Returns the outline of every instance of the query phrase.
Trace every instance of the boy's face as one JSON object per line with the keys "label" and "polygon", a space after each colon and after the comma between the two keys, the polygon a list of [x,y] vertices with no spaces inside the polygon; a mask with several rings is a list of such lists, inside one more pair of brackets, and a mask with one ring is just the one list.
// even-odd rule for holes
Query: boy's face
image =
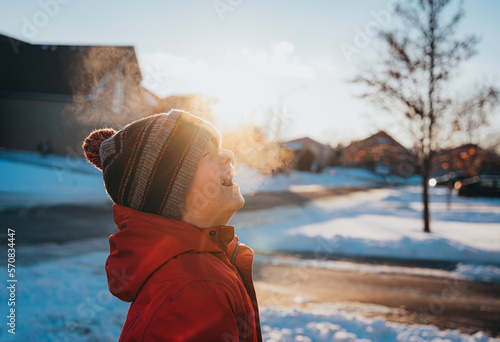
{"label": "boy's face", "polygon": [[[204,154],[201,159],[187,195],[185,205],[183,219],[185,218],[189,222],[199,226],[200,222],[206,222],[205,225],[210,226],[220,224],[227,224],[236,211],[240,209],[244,204],[244,200],[240,192],[239,186],[233,183],[234,171],[232,164],[234,158],[234,154],[228,150],[218,148],[212,141],[210,141]],[[194,221],[192,217],[196,218]]]}

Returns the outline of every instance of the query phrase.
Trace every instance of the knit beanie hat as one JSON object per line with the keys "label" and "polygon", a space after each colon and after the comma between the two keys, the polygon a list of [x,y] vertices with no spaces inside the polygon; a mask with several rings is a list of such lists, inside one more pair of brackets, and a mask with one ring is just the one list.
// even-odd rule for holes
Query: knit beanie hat
{"label": "knit beanie hat", "polygon": [[200,118],[180,110],[173,110],[167,114],[157,114],[133,122],[117,132],[112,129],[102,129],[92,132],[83,142],[83,149],[89,162],[102,171],[106,191],[115,203],[141,211],[164,216],[179,220],[181,219],[186,197],[200,160],[210,140],[219,148],[221,139],[220,134],[212,124]]}

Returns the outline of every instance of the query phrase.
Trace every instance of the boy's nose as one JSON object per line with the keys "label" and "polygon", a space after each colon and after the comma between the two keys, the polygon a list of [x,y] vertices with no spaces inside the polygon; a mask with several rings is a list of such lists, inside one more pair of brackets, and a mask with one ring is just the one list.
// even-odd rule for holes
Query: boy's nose
{"label": "boy's nose", "polygon": [[234,154],[232,151],[225,149],[220,149],[219,151],[220,159],[220,163],[224,165],[225,164],[231,163],[234,159]]}

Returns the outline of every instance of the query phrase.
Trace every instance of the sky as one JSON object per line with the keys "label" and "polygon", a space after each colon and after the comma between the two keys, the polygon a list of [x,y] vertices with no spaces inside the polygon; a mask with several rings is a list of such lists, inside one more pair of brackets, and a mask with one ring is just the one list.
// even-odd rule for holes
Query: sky
{"label": "sky", "polygon": [[[36,0],[16,1],[0,0],[0,32],[34,44],[103,45],[134,45],[143,74],[143,85],[160,97],[196,93],[216,96],[220,101],[215,108],[216,124],[224,130],[242,123],[254,122],[265,128],[272,138],[286,140],[306,136],[334,145],[364,138],[383,129],[409,148],[411,141],[394,116],[355,96],[359,91],[349,82],[364,65],[376,56],[373,28],[390,28],[397,24],[392,8],[393,0],[322,0],[310,1],[288,0],[208,0],[168,1]],[[500,47],[498,43],[500,0],[464,0],[466,15],[457,34],[474,33],[480,37],[479,54],[460,66],[460,75],[452,84],[458,93],[468,94],[479,84],[494,84],[500,87]],[[495,115],[491,126],[487,128],[488,133],[500,132],[500,115]],[[355,52],[346,52],[346,47],[356,48]]]}

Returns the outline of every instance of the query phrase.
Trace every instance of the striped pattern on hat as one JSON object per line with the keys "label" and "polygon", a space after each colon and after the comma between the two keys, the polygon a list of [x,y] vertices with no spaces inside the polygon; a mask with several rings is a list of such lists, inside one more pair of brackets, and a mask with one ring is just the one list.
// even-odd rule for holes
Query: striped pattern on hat
{"label": "striped pattern on hat", "polygon": [[206,149],[207,144],[211,139],[219,148],[220,144],[220,134],[215,127],[206,121],[181,110],[174,110],[166,114],[158,114],[138,120],[128,125],[111,137],[101,143],[99,153],[101,161],[105,186],[108,193],[114,202],[140,211],[156,214],[180,220],[189,188],[200,160]]}

